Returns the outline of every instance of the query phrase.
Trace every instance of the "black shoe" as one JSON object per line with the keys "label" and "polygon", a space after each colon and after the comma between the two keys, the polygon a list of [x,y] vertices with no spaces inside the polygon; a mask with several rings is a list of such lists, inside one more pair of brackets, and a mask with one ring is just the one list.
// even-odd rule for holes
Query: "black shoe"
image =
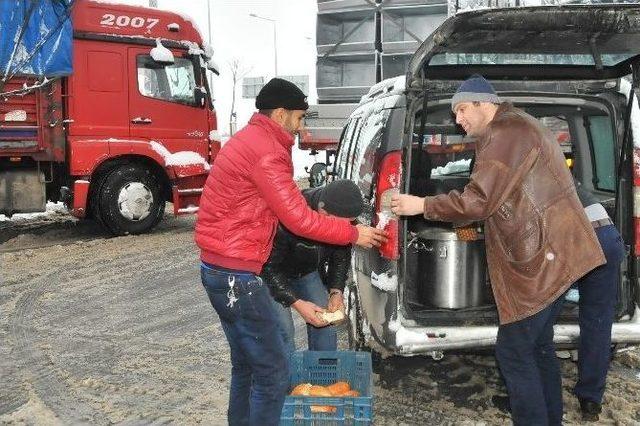
{"label": "black shoe", "polygon": [[582,419],[585,421],[599,421],[599,415],[602,410],[601,404],[599,403],[584,399],[579,398],[579,401],[582,414]]}
{"label": "black shoe", "polygon": [[502,395],[493,395],[491,398],[492,403],[497,409],[506,414],[508,414],[511,412],[510,401],[508,396]]}

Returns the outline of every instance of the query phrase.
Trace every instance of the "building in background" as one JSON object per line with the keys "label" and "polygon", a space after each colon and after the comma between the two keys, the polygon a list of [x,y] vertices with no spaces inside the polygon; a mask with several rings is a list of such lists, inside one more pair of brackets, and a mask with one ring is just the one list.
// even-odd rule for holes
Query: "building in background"
{"label": "building in background", "polygon": [[317,105],[312,105],[307,116],[307,134],[303,137],[302,148],[316,150],[335,149],[346,118],[356,107],[361,97],[366,94],[371,86],[385,79],[404,75],[412,55],[429,35],[449,16],[462,11],[482,8],[532,6],[558,4],[563,0],[317,0],[318,9],[316,30],[317,58],[316,69]]}
{"label": "building in background", "polygon": [[311,107],[307,119],[308,133],[304,136],[302,146],[308,149],[321,150],[335,148],[346,118],[355,108],[361,97],[366,94],[371,86],[384,79],[405,74],[410,58],[426,37],[446,19],[449,7],[448,0],[317,0],[318,10],[316,31],[317,57],[316,65],[318,104]]}

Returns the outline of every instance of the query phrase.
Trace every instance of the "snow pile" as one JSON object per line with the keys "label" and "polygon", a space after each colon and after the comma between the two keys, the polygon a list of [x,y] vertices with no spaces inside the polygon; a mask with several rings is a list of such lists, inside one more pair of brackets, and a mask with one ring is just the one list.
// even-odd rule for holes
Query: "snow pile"
{"label": "snow pile", "polygon": [[174,63],[175,61],[174,57],[170,50],[163,46],[159,37],[156,40],[156,47],[151,49],[150,54],[153,60],[159,63]]}
{"label": "snow pile", "polygon": [[392,292],[396,290],[397,286],[397,276],[393,275],[389,276],[387,272],[384,272],[379,275],[372,271],[371,276],[371,282],[373,286],[377,288],[386,292]]}
{"label": "snow pile", "polygon": [[180,43],[186,47],[188,48],[188,53],[191,55],[204,55],[204,50],[200,48],[200,46],[196,43],[192,41],[188,40],[181,40]]}
{"label": "snow pile", "polygon": [[[631,123],[632,135],[634,143],[634,148],[640,148],[640,109],[638,105],[638,101],[637,97],[640,93],[636,93],[636,97],[633,102],[632,106],[631,117]],[[619,92],[625,95],[628,99],[631,89],[631,82],[624,78],[620,80],[620,87]]]}
{"label": "snow pile", "polygon": [[471,159],[465,159],[447,163],[445,166],[440,166],[432,169],[431,176],[435,176],[446,175],[460,172],[469,171],[471,162]]}
{"label": "snow pile", "polygon": [[203,38],[203,34],[204,34],[198,26],[194,19],[189,15],[181,12],[172,8],[170,11],[175,14],[179,16],[185,21],[191,24],[196,32],[198,33],[202,40]]}
{"label": "snow pile", "polygon": [[202,164],[205,170],[209,170],[210,166],[200,154],[192,151],[183,151],[172,153],[166,149],[163,145],[155,141],[151,141],[150,143],[153,150],[163,157],[167,166],[187,166],[191,165]]}
{"label": "snow pile", "polygon": [[4,121],[27,121],[27,114],[25,110],[12,110],[8,112],[5,115]]}
{"label": "snow pile", "polygon": [[66,214],[69,212],[63,202],[57,202],[55,203],[50,201],[46,203],[46,208],[44,212],[28,213],[20,213],[12,215],[10,218],[4,215],[0,214],[0,221],[19,221],[28,220],[36,218],[44,218],[60,214]]}
{"label": "snow pile", "polygon": [[384,230],[387,226],[390,220],[395,219],[395,215],[392,213],[388,211],[382,211],[377,213],[378,218],[378,222],[376,226],[377,229],[381,229]]}

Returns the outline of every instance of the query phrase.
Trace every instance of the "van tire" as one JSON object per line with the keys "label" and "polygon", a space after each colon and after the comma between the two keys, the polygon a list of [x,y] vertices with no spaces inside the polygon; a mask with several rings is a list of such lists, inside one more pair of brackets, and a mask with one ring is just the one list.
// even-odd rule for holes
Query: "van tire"
{"label": "van tire", "polygon": [[141,234],[149,231],[160,222],[163,216],[165,204],[158,179],[149,169],[135,164],[124,164],[113,169],[101,179],[99,179],[96,199],[94,203],[96,220],[100,223],[112,234],[118,236],[130,234]]}

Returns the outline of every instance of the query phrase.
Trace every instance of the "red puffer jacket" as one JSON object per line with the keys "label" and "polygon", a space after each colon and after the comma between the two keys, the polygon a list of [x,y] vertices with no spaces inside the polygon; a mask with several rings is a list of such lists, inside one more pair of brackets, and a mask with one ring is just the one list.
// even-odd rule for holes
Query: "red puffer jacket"
{"label": "red puffer jacket", "polygon": [[324,216],[309,208],[294,181],[291,151],[294,139],[285,129],[265,115],[255,113],[248,125],[233,136],[218,153],[202,194],[195,231],[195,240],[201,251],[201,259],[208,263],[223,267],[259,273],[270,254],[273,240],[279,220],[292,232],[307,238],[328,243],[344,245],[355,242],[358,235],[357,229],[346,219]]}

